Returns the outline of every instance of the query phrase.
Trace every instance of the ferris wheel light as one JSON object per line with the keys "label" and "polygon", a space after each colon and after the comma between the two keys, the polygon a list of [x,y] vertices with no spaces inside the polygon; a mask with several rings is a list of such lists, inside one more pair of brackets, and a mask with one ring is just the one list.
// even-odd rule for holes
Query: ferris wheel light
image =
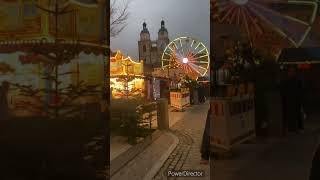
{"label": "ferris wheel light", "polygon": [[207,71],[209,67],[209,62],[210,60],[208,51],[203,43],[197,41],[193,38],[187,37],[179,37],[174,40],[167,45],[162,55],[162,68],[169,67],[180,68],[186,73],[190,74],[194,74],[194,76],[203,76]]}
{"label": "ferris wheel light", "polygon": [[188,58],[183,58],[183,62],[184,64],[188,63],[189,59],[188,61]]}

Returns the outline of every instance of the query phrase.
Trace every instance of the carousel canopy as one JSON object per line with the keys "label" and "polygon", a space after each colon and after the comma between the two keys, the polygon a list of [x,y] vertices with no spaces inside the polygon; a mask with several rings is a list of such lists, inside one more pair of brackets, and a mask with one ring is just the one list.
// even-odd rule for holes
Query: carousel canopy
{"label": "carousel canopy", "polygon": [[307,48],[286,48],[282,50],[280,56],[279,54],[278,62],[281,64],[303,64],[307,63],[314,64],[320,63],[320,47],[311,47]]}
{"label": "carousel canopy", "polygon": [[27,40],[18,40],[0,41],[0,53],[4,53],[25,52],[31,52],[36,53],[40,51],[54,52],[59,51],[67,50],[71,50],[75,51],[75,53],[85,52],[85,53],[89,54],[93,53],[97,55],[100,54],[106,54],[107,52],[108,46],[104,44],[100,44],[80,41],[63,41],[58,43],[60,44],[56,44],[55,41],[49,41],[46,39],[31,39]]}
{"label": "carousel canopy", "polygon": [[142,61],[137,62],[137,61],[132,60],[129,56],[125,58],[121,52],[119,51],[117,51],[117,52],[115,55],[110,57],[110,75],[113,77],[118,77],[130,75],[139,77],[143,77],[144,73],[143,68],[144,70],[144,65]]}

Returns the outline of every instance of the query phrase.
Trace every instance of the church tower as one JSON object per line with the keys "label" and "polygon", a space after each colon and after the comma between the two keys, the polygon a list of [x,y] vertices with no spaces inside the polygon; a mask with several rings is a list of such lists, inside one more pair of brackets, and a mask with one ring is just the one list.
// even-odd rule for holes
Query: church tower
{"label": "church tower", "polygon": [[151,58],[151,43],[150,34],[147,28],[147,25],[145,21],[143,24],[143,28],[140,34],[140,41],[138,42],[139,52],[139,59],[144,61],[146,64],[150,64],[152,63]]}
{"label": "church tower", "polygon": [[168,31],[167,30],[165,26],[165,23],[162,19],[161,23],[161,27],[158,32],[157,49],[158,58],[160,62],[158,63],[161,63],[161,60],[163,52],[165,48],[169,43]]}

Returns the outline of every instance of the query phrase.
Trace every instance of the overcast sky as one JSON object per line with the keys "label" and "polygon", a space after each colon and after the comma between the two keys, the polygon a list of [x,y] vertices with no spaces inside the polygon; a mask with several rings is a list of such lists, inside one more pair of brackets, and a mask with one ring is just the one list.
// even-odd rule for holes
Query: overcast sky
{"label": "overcast sky", "polygon": [[158,31],[161,25],[162,18],[164,19],[166,27],[169,33],[170,41],[180,36],[189,36],[197,39],[203,42],[209,51],[210,39],[209,35],[210,33],[210,25],[209,21],[210,9],[210,5],[209,0],[117,0],[120,1],[129,1],[129,11],[130,15],[127,23],[127,27],[123,30],[119,36],[115,38],[111,38],[111,51],[121,50],[124,54],[133,57],[134,60],[138,60],[138,42],[142,28],[143,21],[146,20],[148,30],[149,30],[152,40],[156,40]]}

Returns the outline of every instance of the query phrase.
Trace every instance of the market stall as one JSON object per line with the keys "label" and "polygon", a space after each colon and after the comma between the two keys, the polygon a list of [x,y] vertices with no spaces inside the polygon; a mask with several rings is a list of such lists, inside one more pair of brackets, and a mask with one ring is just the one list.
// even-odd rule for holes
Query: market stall
{"label": "market stall", "polygon": [[190,93],[188,88],[180,88],[178,89],[171,89],[170,94],[170,102],[171,106],[179,110],[183,110],[183,108],[190,105]]}
{"label": "market stall", "polygon": [[236,74],[230,76],[231,67],[225,64],[220,67],[216,72],[216,80],[217,84],[214,90],[214,97],[212,97],[210,102],[211,110],[211,138],[210,143],[214,149],[223,149],[228,151],[232,149],[235,145],[242,143],[255,137],[256,136],[255,123],[255,115],[254,88],[254,84],[249,82],[245,82],[239,79]]}
{"label": "market stall", "polygon": [[[241,95],[239,93],[237,94],[221,97],[215,97],[211,99],[211,144],[215,147],[221,148],[226,150],[230,150],[233,146],[255,137],[255,118],[254,97],[250,90]],[[237,86],[238,90],[241,87]]]}

